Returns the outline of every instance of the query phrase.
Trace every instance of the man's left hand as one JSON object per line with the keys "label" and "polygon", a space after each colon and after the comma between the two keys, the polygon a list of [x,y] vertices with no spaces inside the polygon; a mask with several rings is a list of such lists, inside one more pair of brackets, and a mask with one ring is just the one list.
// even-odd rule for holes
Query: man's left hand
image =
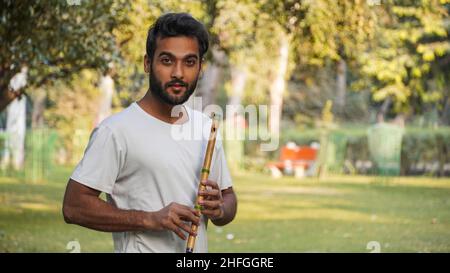
{"label": "man's left hand", "polygon": [[203,196],[203,200],[198,202],[202,207],[201,213],[205,215],[213,221],[222,218],[224,215],[224,202],[220,188],[216,182],[209,180],[200,182],[207,188],[204,190],[199,192],[200,195]]}

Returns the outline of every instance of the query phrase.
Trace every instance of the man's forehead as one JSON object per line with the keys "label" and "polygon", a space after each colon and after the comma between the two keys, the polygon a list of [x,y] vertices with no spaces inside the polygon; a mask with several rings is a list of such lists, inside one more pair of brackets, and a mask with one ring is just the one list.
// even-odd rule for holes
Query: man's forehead
{"label": "man's forehead", "polygon": [[188,55],[199,55],[199,47],[197,39],[195,37],[181,36],[176,36],[178,37],[173,37],[157,38],[155,55],[158,56],[160,53],[165,52],[169,53],[175,56],[180,58],[184,57]]}

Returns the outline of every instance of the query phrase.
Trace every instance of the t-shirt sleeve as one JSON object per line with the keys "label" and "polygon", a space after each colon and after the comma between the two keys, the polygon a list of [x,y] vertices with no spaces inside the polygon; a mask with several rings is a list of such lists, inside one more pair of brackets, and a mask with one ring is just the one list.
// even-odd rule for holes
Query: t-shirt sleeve
{"label": "t-shirt sleeve", "polygon": [[221,190],[223,190],[232,187],[232,179],[228,167],[223,147],[222,142],[220,138],[217,139],[216,148],[213,157],[214,158],[211,164],[211,172],[210,170],[209,180],[215,181],[219,186]]}
{"label": "t-shirt sleeve", "polygon": [[123,155],[123,151],[119,145],[117,140],[110,128],[100,125],[92,133],[83,157],[75,169],[71,176],[72,179],[84,185],[106,193],[111,194],[122,165],[124,161],[122,157]]}

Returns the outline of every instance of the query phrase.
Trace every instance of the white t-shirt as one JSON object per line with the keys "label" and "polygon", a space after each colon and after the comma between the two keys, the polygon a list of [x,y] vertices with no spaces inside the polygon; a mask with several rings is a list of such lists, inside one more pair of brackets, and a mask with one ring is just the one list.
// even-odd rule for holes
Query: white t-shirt
{"label": "white t-shirt", "polygon": [[[108,201],[121,209],[129,209],[147,211],[157,211],[173,202],[179,203],[193,208],[198,190],[198,185],[212,120],[204,114],[185,106],[189,120],[182,124],[169,124],[150,115],[135,102],[127,108],[103,121],[92,133],[84,155],[71,176],[73,180],[90,187],[106,193]],[[186,242],[178,237],[173,231],[164,231],[126,232],[113,232],[114,247],[116,252],[185,252]],[[217,138],[209,175],[209,179],[217,182],[222,190],[232,186],[232,180],[226,163],[220,133]],[[208,252],[206,230],[207,218],[203,215],[196,240],[194,252]]]}

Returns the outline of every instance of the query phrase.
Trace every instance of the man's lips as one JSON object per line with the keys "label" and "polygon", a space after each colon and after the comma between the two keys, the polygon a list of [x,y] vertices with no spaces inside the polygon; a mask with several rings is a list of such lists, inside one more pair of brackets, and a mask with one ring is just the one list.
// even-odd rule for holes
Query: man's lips
{"label": "man's lips", "polygon": [[185,91],[186,86],[181,84],[171,84],[173,85],[169,85],[169,87],[172,91],[173,92],[176,94],[177,94],[183,91],[184,89]]}
{"label": "man's lips", "polygon": [[177,86],[175,85],[180,86],[187,86],[187,83],[180,81],[172,81],[166,84],[168,86],[166,87]]}

